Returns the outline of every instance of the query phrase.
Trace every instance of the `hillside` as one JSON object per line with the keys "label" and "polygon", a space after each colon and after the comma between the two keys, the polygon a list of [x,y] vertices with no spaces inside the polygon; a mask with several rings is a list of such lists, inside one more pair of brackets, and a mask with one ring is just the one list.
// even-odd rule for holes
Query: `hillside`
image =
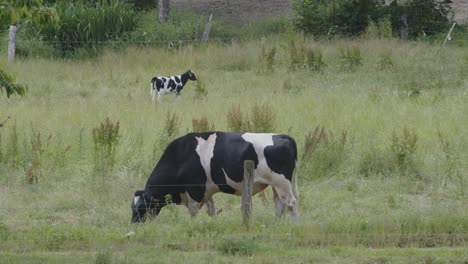
{"label": "hillside", "polygon": [[[281,0],[199,0],[173,0],[172,4],[175,8],[182,9],[189,9],[194,10],[197,14],[208,15],[213,14],[214,18],[220,18],[227,21],[234,22],[246,22],[254,20],[258,18],[280,15],[285,15],[289,13],[291,9],[289,1]],[[455,21],[466,24],[468,21],[468,0],[452,0],[453,4],[452,6],[455,16]]]}

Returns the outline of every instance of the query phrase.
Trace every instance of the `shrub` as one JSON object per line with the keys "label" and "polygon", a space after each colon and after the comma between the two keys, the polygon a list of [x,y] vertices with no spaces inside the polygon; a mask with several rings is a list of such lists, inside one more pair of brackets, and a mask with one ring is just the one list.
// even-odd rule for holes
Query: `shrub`
{"label": "shrub", "polygon": [[226,237],[221,240],[217,247],[217,249],[220,253],[224,255],[243,256],[251,256],[255,253],[254,252],[258,250],[258,246],[253,239],[249,239],[239,238],[241,239],[230,237]]}
{"label": "shrub", "polygon": [[118,121],[114,123],[107,117],[104,122],[101,122],[100,125],[92,130],[92,133],[94,145],[94,168],[95,172],[103,173],[108,170],[113,168],[115,164],[115,158],[117,146],[119,142],[120,138],[119,132],[120,126]]}
{"label": "shrub", "polygon": [[346,47],[348,48],[340,49],[340,53],[341,69],[347,71],[353,71],[357,70],[358,67],[362,66],[362,61],[361,50],[357,47]]}

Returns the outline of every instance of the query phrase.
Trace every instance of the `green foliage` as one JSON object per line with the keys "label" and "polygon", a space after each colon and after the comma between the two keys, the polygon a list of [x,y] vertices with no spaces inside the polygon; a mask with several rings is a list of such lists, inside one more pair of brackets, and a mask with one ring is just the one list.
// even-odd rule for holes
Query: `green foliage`
{"label": "green foliage", "polygon": [[21,96],[25,95],[28,88],[27,86],[20,84],[16,84],[15,82],[15,78],[13,75],[9,74],[1,69],[0,70],[0,90],[2,93],[6,92],[7,96],[8,97],[9,97],[13,94],[17,94]]}
{"label": "green foliage", "polygon": [[400,8],[396,8],[396,15],[406,14],[408,17],[408,22],[409,28],[408,33],[410,37],[417,38],[425,33],[428,37],[439,32],[444,32],[448,30],[450,26],[450,6],[443,1],[431,0],[413,0],[404,3]]}
{"label": "green foliage", "polygon": [[361,51],[358,46],[354,46],[352,47],[347,47],[343,49],[340,49],[340,57],[341,69],[345,71],[356,71],[358,67],[362,66],[362,60]]}
{"label": "green foliage", "polygon": [[391,21],[391,19],[389,15],[383,17],[376,21],[369,19],[368,24],[368,26],[366,30],[366,36],[369,38],[392,38],[393,36],[393,31]]}
{"label": "green foliage", "polygon": [[221,240],[217,246],[217,250],[223,255],[242,256],[251,256],[257,251],[259,247],[257,243],[252,239],[239,238],[231,237],[226,237]]}
{"label": "green foliage", "polygon": [[92,134],[94,145],[94,168],[95,172],[102,175],[106,173],[107,171],[112,169],[115,164],[115,159],[117,147],[121,136],[119,133],[120,126],[119,121],[114,123],[107,117],[100,125],[92,130]]}
{"label": "green foliage", "polygon": [[305,0],[297,0],[293,2],[293,8],[298,16],[295,22],[297,28],[306,33],[316,36],[327,36],[336,34],[345,35],[356,35],[361,33],[366,29],[369,17],[373,17],[379,12],[380,4],[373,0],[349,0],[345,1]]}
{"label": "green foliage", "polygon": [[306,33],[321,37],[336,34],[347,36],[351,36],[358,35],[368,30],[368,33],[374,34],[380,37],[390,37],[393,32],[399,32],[402,26],[401,15],[408,15],[409,33],[410,37],[415,38],[423,34],[423,30],[428,35],[433,35],[448,29],[449,23],[450,7],[444,1],[428,0],[413,0],[398,2],[394,1],[389,5],[383,5],[382,1],[368,0],[325,1],[323,0],[295,0],[293,6],[294,10],[298,16],[295,22],[295,27]]}
{"label": "green foliage", "polygon": [[59,18],[54,9],[43,5],[43,0],[0,0],[0,20],[1,24],[5,24],[9,25],[13,24],[17,24],[22,21],[30,19],[34,20],[37,23],[44,24],[56,22],[60,19]]}
{"label": "green foliage", "polygon": [[112,41],[120,41],[125,37],[125,33],[134,30],[137,25],[137,14],[127,2],[123,0],[110,0],[106,1],[100,1],[93,4],[88,4],[81,2],[69,3],[61,2],[54,5],[60,18],[59,24],[53,25],[33,24],[34,30],[39,32],[40,39],[52,43],[57,57],[66,57],[78,52],[82,49],[93,51],[98,51],[106,44],[112,44]]}

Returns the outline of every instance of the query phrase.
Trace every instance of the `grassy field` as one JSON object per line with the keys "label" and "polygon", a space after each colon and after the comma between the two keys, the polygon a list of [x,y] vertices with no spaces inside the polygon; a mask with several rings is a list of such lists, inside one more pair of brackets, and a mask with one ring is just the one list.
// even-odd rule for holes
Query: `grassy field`
{"label": "grassy field", "polygon": [[[18,76],[18,82],[30,86],[26,98],[0,96],[0,122],[11,116],[0,130],[0,263],[286,263],[452,263],[466,263],[468,259],[468,138],[468,53],[466,49],[392,40],[363,39],[352,41],[317,42],[297,36],[284,38],[273,37],[266,40],[173,49],[132,48],[108,51],[100,58],[89,60],[61,60],[29,59],[8,64],[2,56],[1,65]],[[297,140],[300,154],[300,223],[294,224],[287,218],[275,223],[271,190],[255,198],[251,230],[245,230],[241,224],[240,197],[217,194],[214,199],[223,212],[211,219],[202,211],[193,221],[185,208],[173,206],[164,209],[157,219],[141,225],[130,225],[130,201],[136,188],[141,190],[169,139],[192,131],[192,120],[204,117],[218,130],[228,130],[227,113],[237,106],[256,125],[255,108],[274,126],[274,132],[289,133]],[[191,68],[200,80],[188,83],[179,99],[166,94],[159,105],[152,104],[148,84],[153,76],[179,74]],[[102,162],[93,139],[93,131],[107,118],[119,127],[113,165]],[[308,55],[312,51],[323,56],[324,67],[314,70],[291,58],[291,54]],[[304,157],[306,136],[318,126],[325,128],[321,140],[310,156]],[[275,59],[262,56],[262,48]]]}

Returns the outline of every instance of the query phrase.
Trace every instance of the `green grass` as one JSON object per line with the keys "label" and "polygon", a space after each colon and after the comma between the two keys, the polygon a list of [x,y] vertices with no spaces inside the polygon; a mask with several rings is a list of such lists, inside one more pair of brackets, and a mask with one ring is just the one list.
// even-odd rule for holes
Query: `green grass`
{"label": "green grass", "polygon": [[[468,226],[467,183],[468,139],[466,50],[453,47],[443,48],[422,43],[402,43],[392,40],[367,40],[318,42],[296,37],[296,43],[321,50],[327,67],[320,73],[306,69],[290,70],[288,40],[272,37],[265,43],[254,41],[230,44],[211,44],[199,47],[186,46],[177,50],[142,48],[129,48],[123,51],[108,51],[102,56],[88,61],[33,59],[21,60],[7,64],[4,58],[0,63],[7,71],[16,74],[18,82],[30,86],[25,98],[0,96],[0,121],[12,116],[0,130],[0,263],[90,263],[187,263],[283,263],[287,260],[293,263],[462,263],[467,260]],[[216,194],[217,207],[224,209],[220,215],[210,219],[203,211],[192,221],[185,207],[166,208],[157,219],[142,225],[130,225],[130,201],[135,190],[142,188],[168,140],[164,130],[167,113],[175,113],[180,121],[175,133],[181,136],[192,129],[192,119],[204,117],[219,130],[227,130],[227,113],[232,106],[239,105],[242,112],[250,115],[253,106],[268,104],[276,115],[275,132],[289,133],[297,140],[301,154],[305,134],[319,125],[326,128],[329,143],[322,143],[300,170],[300,223],[292,224],[288,217],[275,223],[271,190],[265,194],[266,199],[255,197],[251,229],[247,232],[242,226],[239,197]],[[201,98],[195,91],[196,83],[188,83],[179,99],[166,94],[159,105],[152,105],[149,90],[150,78],[156,75],[179,74],[191,68],[203,82],[208,93]],[[91,131],[107,118],[120,124],[114,166],[105,173],[95,174],[94,145]],[[402,137],[404,128],[417,136],[416,150],[401,169],[392,150],[392,134]],[[340,51],[347,47],[359,47],[363,64],[352,72],[341,70]],[[257,73],[263,45],[276,49],[274,72]],[[392,59],[393,65],[382,69],[378,66],[382,56]],[[38,183],[27,184],[28,172],[38,176]],[[346,142],[340,147],[341,132],[346,132]],[[285,80],[289,80],[294,93],[284,87]],[[443,148],[440,137],[449,143],[449,150]],[[39,163],[32,169],[32,161],[38,159]],[[41,146],[37,140],[37,133],[41,134]],[[126,237],[131,230],[135,235]]]}

